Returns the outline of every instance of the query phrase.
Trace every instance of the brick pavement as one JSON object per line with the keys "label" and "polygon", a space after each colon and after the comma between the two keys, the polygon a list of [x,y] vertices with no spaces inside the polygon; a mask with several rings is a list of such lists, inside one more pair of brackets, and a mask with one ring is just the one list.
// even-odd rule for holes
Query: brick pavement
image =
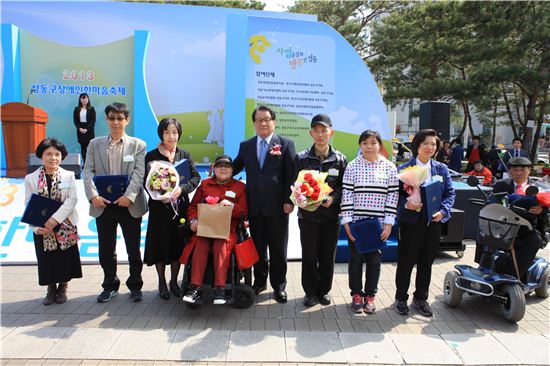
{"label": "brick pavement", "polygon": [[[4,334],[21,327],[42,328],[64,327],[68,329],[78,329],[82,328],[112,330],[217,331],[222,332],[257,331],[266,333],[283,334],[287,338],[294,332],[304,332],[334,334],[411,335],[447,336],[452,334],[489,335],[508,334],[540,336],[550,334],[550,299],[540,299],[533,295],[527,297],[527,309],[524,319],[516,324],[509,323],[499,315],[497,305],[466,296],[458,309],[447,308],[442,301],[442,284],[445,273],[458,263],[473,263],[473,247],[468,247],[463,259],[459,260],[454,253],[441,253],[434,264],[430,297],[435,313],[433,318],[427,319],[412,312],[410,316],[404,317],[395,313],[391,308],[394,291],[395,263],[384,263],[382,267],[376,313],[372,315],[356,314],[350,311],[346,264],[337,264],[332,293],[333,303],[329,306],[316,306],[306,309],[301,303],[303,294],[300,283],[300,262],[289,263],[288,284],[289,303],[283,305],[276,303],[269,291],[260,294],[252,307],[243,310],[225,306],[204,305],[198,310],[190,310],[178,299],[163,300],[158,297],[156,273],[153,267],[144,267],[144,300],[140,303],[133,303],[128,300],[129,293],[125,287],[121,287],[120,294],[109,303],[99,305],[96,301],[103,275],[99,265],[83,265],[83,278],[71,281],[69,288],[69,301],[62,305],[43,306],[41,302],[46,289],[37,285],[36,266],[0,266],[1,284],[1,323]],[[128,269],[126,265],[120,265],[118,273],[123,283]],[[29,364],[49,364],[53,359],[31,360]],[[4,359],[4,363],[11,365],[26,360]],[[539,252],[548,259],[549,249]],[[87,360],[93,364],[105,364],[100,361]],[[123,363],[116,364],[142,364],[135,361]]]}

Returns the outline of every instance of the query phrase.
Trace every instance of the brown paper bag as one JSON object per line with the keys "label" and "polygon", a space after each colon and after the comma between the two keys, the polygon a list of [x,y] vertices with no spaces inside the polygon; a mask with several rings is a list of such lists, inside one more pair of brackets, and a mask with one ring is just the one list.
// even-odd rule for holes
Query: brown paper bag
{"label": "brown paper bag", "polygon": [[230,226],[232,210],[232,206],[228,206],[205,204],[198,204],[198,221],[197,236],[209,238],[224,239],[228,239],[230,232]]}

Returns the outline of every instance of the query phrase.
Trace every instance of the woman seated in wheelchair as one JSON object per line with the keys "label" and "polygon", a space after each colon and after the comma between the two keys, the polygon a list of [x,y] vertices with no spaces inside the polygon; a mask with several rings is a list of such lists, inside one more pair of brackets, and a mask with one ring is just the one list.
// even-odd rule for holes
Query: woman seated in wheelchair
{"label": "woman seated in wheelchair", "polygon": [[[180,261],[185,264],[189,259],[189,254],[193,253],[191,261],[191,279],[190,286],[183,298],[183,302],[194,303],[201,297],[201,289],[210,251],[213,251],[214,279],[214,304],[225,304],[225,288],[231,252],[237,241],[236,229],[242,215],[247,216],[247,207],[246,188],[245,184],[232,178],[233,172],[232,159],[225,154],[216,158],[214,165],[214,175],[202,181],[195,193],[188,210],[188,217],[190,221],[190,229],[195,234],[185,248]],[[225,239],[215,239],[196,235],[199,224],[197,206],[200,203],[218,204],[232,207],[232,212],[229,237]]]}

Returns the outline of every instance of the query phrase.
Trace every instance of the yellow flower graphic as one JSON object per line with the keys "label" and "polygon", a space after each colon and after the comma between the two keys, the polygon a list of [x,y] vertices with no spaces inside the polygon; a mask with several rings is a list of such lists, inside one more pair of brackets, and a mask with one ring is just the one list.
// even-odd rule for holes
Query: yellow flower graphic
{"label": "yellow flower graphic", "polygon": [[267,48],[271,46],[271,44],[264,35],[254,35],[249,38],[249,52],[250,56],[255,63],[261,64],[261,59],[260,54],[264,52]]}

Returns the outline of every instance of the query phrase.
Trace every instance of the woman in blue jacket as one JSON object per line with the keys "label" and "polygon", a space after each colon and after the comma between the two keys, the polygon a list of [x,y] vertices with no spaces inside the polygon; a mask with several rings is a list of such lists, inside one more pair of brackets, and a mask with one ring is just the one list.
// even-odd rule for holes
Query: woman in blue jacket
{"label": "woman in blue jacket", "polygon": [[440,209],[431,217],[427,218],[426,209],[423,203],[417,205],[406,200],[408,196],[401,181],[397,217],[399,233],[398,240],[398,262],[396,274],[396,291],[394,307],[397,313],[405,316],[410,312],[407,304],[411,273],[415,263],[417,267],[416,276],[416,290],[413,295],[412,306],[422,315],[429,317],[433,315],[431,308],[427,301],[431,276],[431,268],[439,247],[441,232],[441,224],[449,220],[451,210],[455,200],[455,193],[447,166],[432,159],[439,149],[440,143],[436,130],[426,129],[420,131],[415,135],[411,144],[411,148],[414,157],[408,162],[398,167],[398,172],[410,166],[427,166],[429,173],[426,183],[440,180],[443,186]]}

